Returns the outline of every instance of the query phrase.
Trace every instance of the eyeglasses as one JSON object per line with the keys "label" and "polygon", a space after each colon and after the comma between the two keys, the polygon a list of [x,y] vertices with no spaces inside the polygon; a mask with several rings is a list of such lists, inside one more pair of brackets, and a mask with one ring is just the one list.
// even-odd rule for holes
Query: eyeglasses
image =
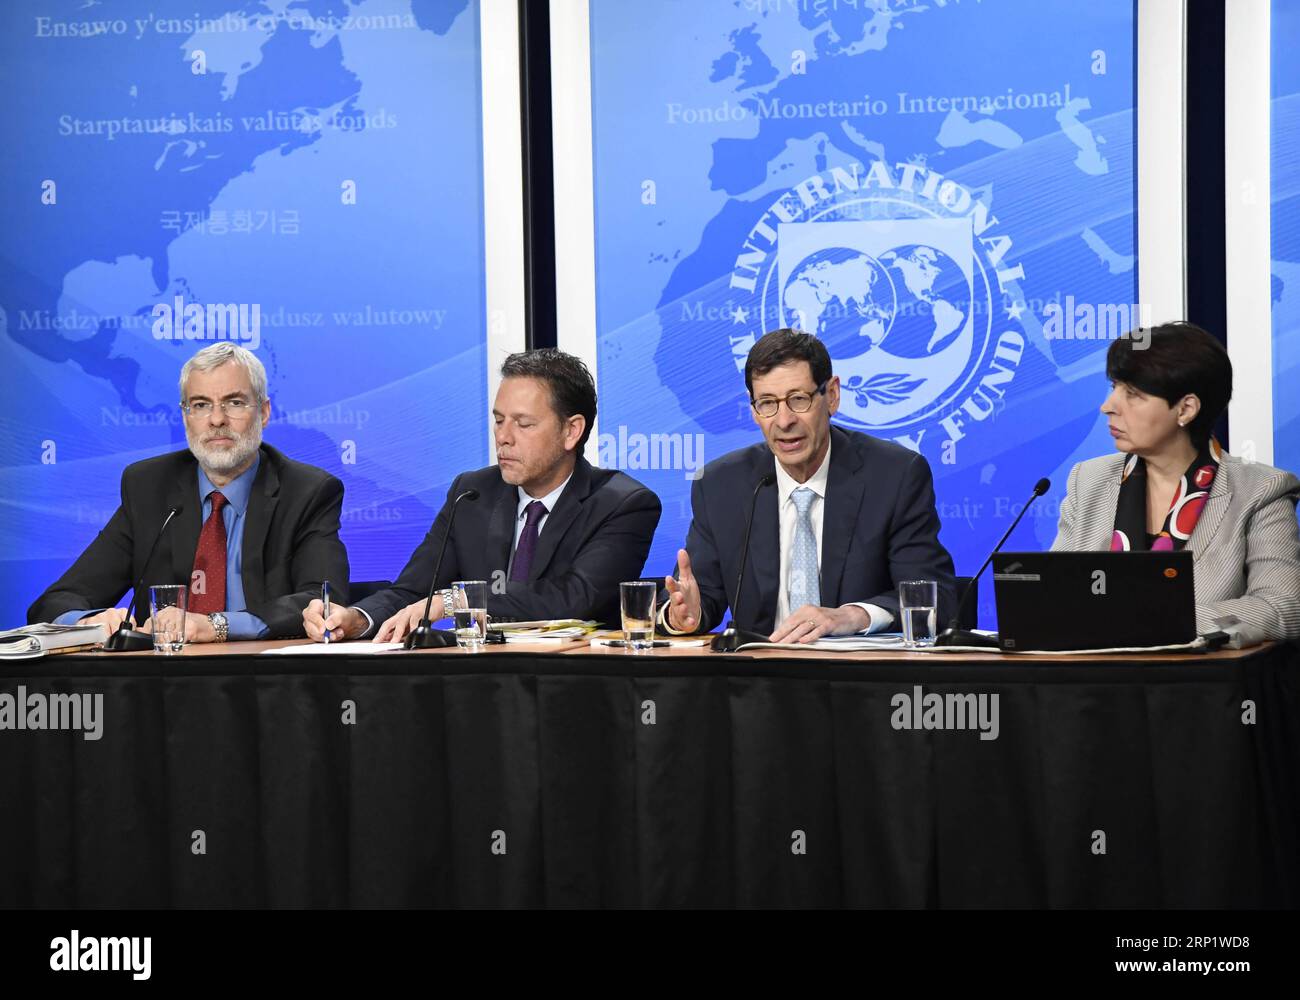
{"label": "eyeglasses", "polygon": [[215,406],[219,406],[224,414],[229,418],[236,419],[249,416],[254,408],[254,403],[244,398],[233,398],[214,403],[208,400],[200,400],[190,403],[182,403],[181,408],[189,417],[202,419],[212,415]]}
{"label": "eyeglasses", "polygon": [[803,413],[810,410],[817,395],[824,395],[829,379],[820,385],[812,392],[799,390],[788,393],[783,397],[777,397],[765,396],[751,401],[751,406],[760,417],[769,418],[775,416],[779,411],[780,404],[784,402],[793,413]]}

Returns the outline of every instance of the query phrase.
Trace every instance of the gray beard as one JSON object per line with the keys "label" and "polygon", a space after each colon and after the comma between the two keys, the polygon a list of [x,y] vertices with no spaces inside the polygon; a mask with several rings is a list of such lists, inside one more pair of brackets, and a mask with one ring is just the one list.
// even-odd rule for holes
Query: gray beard
{"label": "gray beard", "polygon": [[187,432],[189,448],[205,472],[215,472],[219,474],[227,474],[249,461],[258,450],[262,439],[260,423],[256,423],[245,434],[236,436],[236,444],[232,449],[220,451],[206,447]]}

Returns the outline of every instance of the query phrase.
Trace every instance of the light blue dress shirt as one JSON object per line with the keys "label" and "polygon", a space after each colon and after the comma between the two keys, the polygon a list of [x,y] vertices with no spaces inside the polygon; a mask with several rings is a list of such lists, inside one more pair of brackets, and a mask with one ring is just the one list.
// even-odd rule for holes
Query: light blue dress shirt
{"label": "light blue dress shirt", "polygon": [[[226,582],[226,614],[229,640],[249,640],[263,638],[269,633],[269,628],[260,618],[247,611],[242,579],[242,543],[248,505],[252,488],[260,462],[260,455],[256,455],[250,468],[219,490],[228,502],[222,512],[227,539]],[[212,504],[210,494],[217,490],[200,467],[197,476],[198,494],[202,501],[201,522],[206,522],[211,512]],[[88,615],[99,613],[95,610],[72,610],[56,618],[56,624],[72,624]]]}
{"label": "light blue dress shirt", "polygon": [[[228,624],[228,636],[230,640],[260,639],[269,633],[269,628],[261,619],[247,611],[242,579],[242,543],[248,505],[252,488],[260,462],[259,453],[250,468],[219,490],[228,502],[222,512],[227,538],[226,583],[226,616]],[[201,516],[205,523],[211,513],[212,503],[209,495],[217,490],[200,467],[198,471],[199,496],[203,499]]]}

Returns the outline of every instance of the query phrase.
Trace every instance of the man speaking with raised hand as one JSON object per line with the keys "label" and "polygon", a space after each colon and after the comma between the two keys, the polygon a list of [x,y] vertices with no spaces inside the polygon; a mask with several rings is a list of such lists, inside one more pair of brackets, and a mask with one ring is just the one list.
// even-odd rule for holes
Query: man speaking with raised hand
{"label": "man speaking with raised hand", "polygon": [[[734,451],[708,464],[692,489],[692,520],[674,575],[667,577],[660,623],[673,634],[711,631],[739,601],[743,618],[737,625],[769,636],[771,642],[810,643],[825,637],[899,629],[897,586],[900,581],[929,580],[938,584],[938,620],[950,618],[956,604],[952,559],[938,539],[939,525],[930,467],[923,456],[897,444],[831,425],[831,417],[839,407],[840,387],[825,346],[815,337],[789,328],[767,333],[750,350],[744,372],[753,415],[765,442]],[[746,507],[758,489],[745,576],[736,595],[736,579],[745,546]],[[769,476],[773,486],[757,486]]]}

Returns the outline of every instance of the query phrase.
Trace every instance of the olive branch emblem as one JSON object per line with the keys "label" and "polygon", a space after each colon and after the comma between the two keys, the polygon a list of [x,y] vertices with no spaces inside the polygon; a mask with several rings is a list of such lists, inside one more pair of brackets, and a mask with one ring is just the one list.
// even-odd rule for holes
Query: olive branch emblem
{"label": "olive branch emblem", "polygon": [[865,408],[873,402],[883,405],[888,405],[903,402],[919,388],[926,380],[922,378],[910,379],[905,373],[880,373],[865,381],[859,375],[851,376],[845,384],[845,388],[854,393],[858,405]]}

